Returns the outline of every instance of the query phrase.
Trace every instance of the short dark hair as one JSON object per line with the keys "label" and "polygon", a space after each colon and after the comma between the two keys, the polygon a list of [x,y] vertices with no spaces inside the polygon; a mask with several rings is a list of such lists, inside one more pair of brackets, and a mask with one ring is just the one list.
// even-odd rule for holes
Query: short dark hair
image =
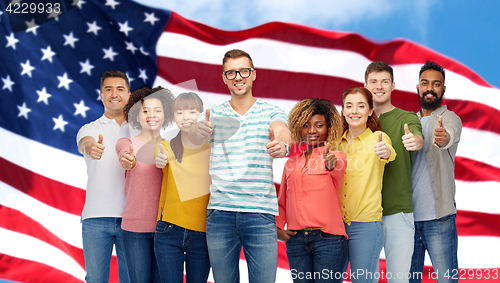
{"label": "short dark hair", "polygon": [[164,127],[173,122],[173,117],[172,106],[174,97],[170,90],[167,89],[160,86],[157,87],[152,89],[148,87],[143,87],[136,90],[132,93],[127,103],[124,108],[124,112],[125,120],[130,123],[131,126],[136,129],[142,129],[141,125],[136,119],[142,106],[142,102],[148,99],[155,98],[161,101],[163,107],[165,122],[161,125]]}
{"label": "short dark hair", "polygon": [[223,59],[222,64],[223,70],[224,72],[224,65],[228,59],[234,59],[242,57],[245,57],[249,59],[250,61],[251,67],[254,68],[253,62],[249,54],[246,52],[242,50],[236,49],[232,49],[234,50],[227,51],[224,56]]}
{"label": "short dark hair", "polygon": [[106,71],[101,74],[100,85],[100,90],[102,90],[103,84],[105,79],[111,77],[117,77],[125,79],[127,90],[130,91],[130,87],[129,80],[126,74],[118,70],[109,70],[107,71]]}
{"label": "short dark hair", "polygon": [[427,61],[421,68],[419,74],[419,78],[424,71],[431,70],[435,70],[440,72],[443,76],[443,82],[444,84],[445,76],[445,71],[443,67],[442,67],[438,64],[432,61]]}
{"label": "short dark hair", "polygon": [[382,61],[374,61],[367,66],[365,73],[365,83],[367,83],[368,77],[369,74],[373,72],[381,72],[385,71],[389,72],[391,78],[391,82],[394,82],[394,79],[393,68],[386,63]]}

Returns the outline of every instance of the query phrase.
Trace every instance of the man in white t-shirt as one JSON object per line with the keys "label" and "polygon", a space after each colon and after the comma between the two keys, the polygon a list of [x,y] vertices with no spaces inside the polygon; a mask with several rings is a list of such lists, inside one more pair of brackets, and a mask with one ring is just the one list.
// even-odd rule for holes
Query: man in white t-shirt
{"label": "man in white t-shirt", "polygon": [[96,120],[83,126],[77,134],[78,151],[84,155],[87,168],[88,180],[86,190],[86,200],[82,215],[82,235],[86,274],[85,281],[90,282],[109,282],[110,262],[114,244],[118,260],[119,282],[129,282],[129,277],[123,249],[121,234],[121,215],[125,204],[124,185],[124,173],[115,150],[115,146],[122,133],[127,133],[121,128],[126,128],[125,118],[123,113],[123,109],[127,102],[130,95],[129,82],[127,76],[122,72],[115,70],[108,70],[101,75],[100,96],[105,108],[103,116]]}
{"label": "man in white t-shirt", "polygon": [[278,213],[277,200],[272,171],[272,158],[280,158],[291,153],[288,143],[292,138],[287,126],[288,120],[284,111],[278,107],[253,97],[252,86],[256,78],[256,72],[249,54],[241,50],[231,50],[226,53],[223,59],[223,69],[222,78],[231,93],[231,99],[207,111],[206,117],[193,126],[189,132],[191,141],[196,144],[201,144],[207,140],[211,140],[210,173],[212,180],[206,226],[207,245],[215,283],[239,282],[239,264],[241,247],[243,247],[248,268],[249,283],[270,283],[275,281],[277,266],[277,237],[275,217]]}

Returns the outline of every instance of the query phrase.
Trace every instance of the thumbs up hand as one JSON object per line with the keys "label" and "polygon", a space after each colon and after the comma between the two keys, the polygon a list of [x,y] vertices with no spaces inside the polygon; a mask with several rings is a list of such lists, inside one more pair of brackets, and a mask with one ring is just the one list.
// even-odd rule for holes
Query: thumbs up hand
{"label": "thumbs up hand", "polygon": [[323,154],[323,158],[325,161],[325,163],[326,169],[330,171],[334,169],[337,165],[337,158],[335,154],[331,150],[331,144],[329,143],[327,143],[324,150]]}
{"label": "thumbs up hand", "polygon": [[378,157],[382,159],[388,159],[390,156],[391,152],[388,148],[386,144],[382,139],[383,135],[380,131],[377,142],[374,147],[375,152]]}
{"label": "thumbs up hand", "polygon": [[274,130],[273,128],[270,128],[269,133],[270,139],[271,141],[266,145],[267,151],[273,159],[274,158],[281,158],[285,156],[286,154],[286,147],[284,143],[276,139],[275,135]]}
{"label": "thumbs up hand", "polygon": [[160,143],[159,146],[159,151],[155,157],[155,159],[156,167],[161,169],[165,167],[167,163],[167,157],[162,143]]}
{"label": "thumbs up hand", "polygon": [[402,140],[403,144],[408,151],[413,151],[418,150],[417,140],[415,136],[409,131],[408,126],[407,124],[404,125],[405,135],[402,136]]}
{"label": "thumbs up hand", "polygon": [[105,147],[103,144],[103,135],[101,134],[99,134],[99,138],[98,142],[94,142],[91,147],[90,150],[89,155],[92,159],[96,160],[100,160],[104,151]]}
{"label": "thumbs up hand", "polygon": [[207,141],[210,137],[212,134],[213,129],[213,125],[210,121],[210,109],[206,109],[205,115],[205,119],[204,119],[193,125],[189,131],[188,136],[189,134],[189,139],[196,145],[200,145]]}
{"label": "thumbs up hand", "polygon": [[439,116],[438,120],[439,124],[439,126],[435,129],[434,134],[434,140],[437,146],[442,147],[446,145],[449,141],[449,136],[446,130],[443,125],[442,116]]}
{"label": "thumbs up hand", "polygon": [[124,154],[121,159],[122,168],[123,168],[126,170],[130,170],[135,167],[136,163],[136,160],[132,144],[130,144],[129,151],[129,153]]}

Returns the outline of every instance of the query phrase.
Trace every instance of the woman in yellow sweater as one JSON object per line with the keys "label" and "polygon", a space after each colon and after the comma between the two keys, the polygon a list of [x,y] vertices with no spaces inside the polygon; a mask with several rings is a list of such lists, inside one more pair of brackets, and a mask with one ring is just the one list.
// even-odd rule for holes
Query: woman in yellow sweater
{"label": "woman in yellow sweater", "polygon": [[179,134],[170,141],[162,141],[156,148],[155,152],[157,167],[163,168],[163,178],[154,243],[156,256],[160,272],[161,282],[176,283],[183,283],[184,262],[186,265],[186,283],[206,282],[210,271],[210,264],[206,242],[205,226],[210,183],[209,166],[210,149],[208,142],[200,146],[193,145],[188,138],[188,130],[197,120],[203,108],[203,104],[200,98],[194,92],[180,94],[173,103],[173,112],[175,121],[180,130]]}
{"label": "woman in yellow sweater", "polygon": [[380,253],[383,245],[383,231],[381,219],[382,215],[382,180],[385,164],[395,159],[396,154],[389,137],[381,131],[381,125],[373,109],[373,101],[371,92],[364,87],[347,88],[342,97],[343,135],[339,141],[337,149],[347,154],[347,167],[340,190],[342,216],[345,223],[345,229],[348,236],[348,255],[351,265],[351,279],[353,283],[371,283],[380,277],[378,266]]}

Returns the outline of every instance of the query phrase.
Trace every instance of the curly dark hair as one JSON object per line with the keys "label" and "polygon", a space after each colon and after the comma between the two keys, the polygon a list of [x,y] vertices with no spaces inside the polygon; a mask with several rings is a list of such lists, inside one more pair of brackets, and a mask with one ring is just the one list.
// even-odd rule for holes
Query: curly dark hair
{"label": "curly dark hair", "polygon": [[[373,97],[371,92],[367,89],[363,87],[353,87],[345,90],[342,96],[342,109],[344,109],[345,103],[345,98],[349,95],[358,93],[363,95],[367,101],[368,106],[370,110],[373,110]],[[382,130],[382,127],[380,121],[373,111],[373,114],[368,117],[367,123],[367,127],[371,129],[373,132]],[[342,133],[344,133],[349,127],[344,115],[342,115],[342,119],[343,125]]]}
{"label": "curly dark hair", "polygon": [[135,90],[131,95],[124,109],[124,114],[126,121],[130,123],[133,128],[141,130],[142,127],[136,118],[138,115],[144,101],[148,99],[155,98],[161,101],[163,108],[165,120],[162,125],[162,127],[165,127],[173,122],[173,117],[172,106],[174,97],[170,90],[167,89],[160,86],[152,89],[148,87],[143,87]]}
{"label": "curly dark hair", "polygon": [[419,72],[419,78],[423,72],[429,70],[435,70],[439,72],[443,75],[443,82],[444,84],[445,76],[445,70],[438,64],[432,61],[427,61],[421,68]]}
{"label": "curly dark hair", "polygon": [[303,127],[309,120],[313,116],[318,114],[323,115],[327,124],[328,130],[326,142],[336,141],[341,136],[341,118],[338,111],[333,103],[325,99],[308,98],[300,101],[294,106],[289,115],[289,128],[291,132],[293,141],[297,143],[301,143],[301,132]]}

